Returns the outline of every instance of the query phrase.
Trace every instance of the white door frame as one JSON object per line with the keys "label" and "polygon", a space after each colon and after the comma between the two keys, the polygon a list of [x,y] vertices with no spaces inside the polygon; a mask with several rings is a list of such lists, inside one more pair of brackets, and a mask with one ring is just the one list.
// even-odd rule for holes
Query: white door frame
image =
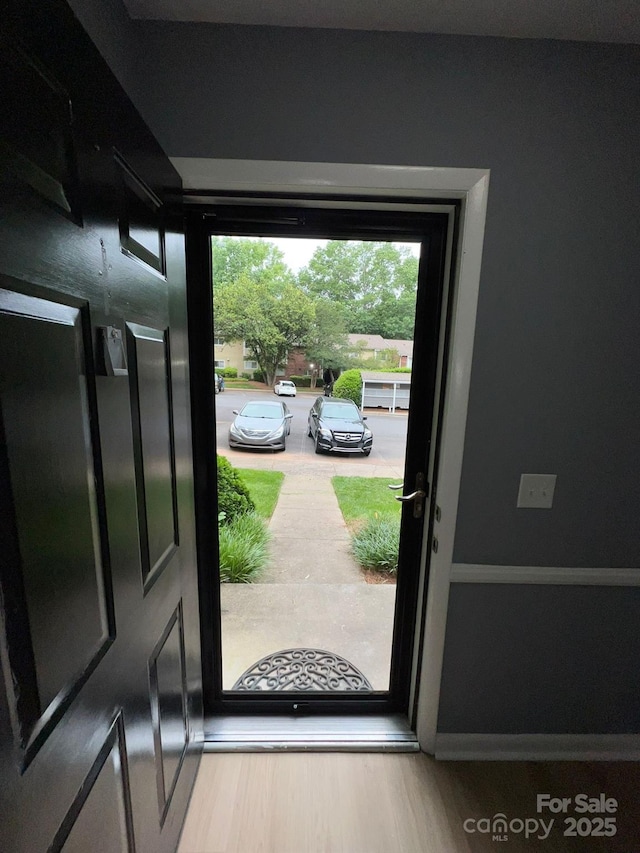
{"label": "white door frame", "polygon": [[[450,261],[454,272],[449,297],[451,322],[438,471],[437,503],[440,509],[440,520],[433,523],[439,547],[431,556],[424,629],[423,657],[414,664],[414,687],[419,689],[416,715],[413,721],[421,750],[434,754],[447,612],[464,444],[489,179],[489,170],[457,168],[206,159],[194,158],[172,158],[173,164],[182,177],[185,190],[208,191],[229,191],[252,193],[307,193],[319,199],[324,195],[399,200],[406,197],[414,209],[417,202],[424,199],[425,207],[446,211],[446,204],[437,204],[438,199],[460,200],[461,204],[460,228],[456,254]],[[432,546],[425,538],[422,560],[422,589],[427,550]],[[361,206],[376,208],[374,200],[369,206],[365,201]],[[327,206],[339,206],[334,202],[327,200]]]}

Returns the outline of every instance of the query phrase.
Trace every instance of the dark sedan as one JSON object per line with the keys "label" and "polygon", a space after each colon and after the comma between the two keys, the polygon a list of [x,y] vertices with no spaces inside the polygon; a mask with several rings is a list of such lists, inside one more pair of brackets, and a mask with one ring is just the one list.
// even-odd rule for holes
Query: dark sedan
{"label": "dark sedan", "polygon": [[365,420],[357,406],[351,400],[322,397],[317,398],[310,412],[308,422],[308,435],[315,440],[315,452],[358,453],[368,456],[371,452],[373,440],[372,431],[364,424]]}
{"label": "dark sedan", "polygon": [[246,403],[240,411],[234,410],[236,416],[229,429],[229,447],[234,448],[244,447],[253,448],[262,448],[274,450],[286,450],[286,439],[290,432],[290,421],[293,416],[285,403],[278,401],[252,401]]}

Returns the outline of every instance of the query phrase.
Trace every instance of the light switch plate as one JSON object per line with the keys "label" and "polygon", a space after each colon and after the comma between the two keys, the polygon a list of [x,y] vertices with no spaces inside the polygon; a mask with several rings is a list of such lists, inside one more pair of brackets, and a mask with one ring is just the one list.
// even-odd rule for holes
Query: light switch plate
{"label": "light switch plate", "polygon": [[548,509],[552,508],[557,475],[553,474],[522,474],[521,477],[517,503],[517,508],[541,508]]}

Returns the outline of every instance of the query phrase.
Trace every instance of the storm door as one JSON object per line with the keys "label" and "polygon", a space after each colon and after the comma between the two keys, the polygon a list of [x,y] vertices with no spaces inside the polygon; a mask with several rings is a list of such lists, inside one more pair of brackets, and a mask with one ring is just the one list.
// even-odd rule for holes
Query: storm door
{"label": "storm door", "polygon": [[[200,281],[191,298],[198,315],[192,331],[200,362],[208,358],[194,392],[208,413],[209,427],[197,443],[199,463],[209,471],[217,502],[216,516],[199,517],[201,555],[210,567],[210,708],[231,712],[317,713],[407,710],[422,541],[429,531],[431,487],[426,474],[431,449],[448,217],[443,214],[352,210],[328,210],[262,206],[223,206],[194,215],[192,257]],[[257,545],[243,566],[247,536]],[[242,507],[229,492],[238,481]]]}

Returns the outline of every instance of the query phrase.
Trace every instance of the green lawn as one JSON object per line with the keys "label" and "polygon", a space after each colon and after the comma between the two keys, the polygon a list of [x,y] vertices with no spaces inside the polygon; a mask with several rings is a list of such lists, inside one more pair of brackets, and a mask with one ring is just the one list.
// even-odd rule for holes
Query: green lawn
{"label": "green lawn", "polygon": [[238,468],[238,473],[246,485],[255,504],[257,513],[265,519],[269,520],[275,508],[284,476],[283,472]]}
{"label": "green lawn", "polygon": [[394,499],[394,493],[388,487],[390,480],[386,478],[352,477],[337,476],[332,478],[332,484],[337,497],[340,508],[347,525],[359,519],[371,518],[377,515],[389,515],[400,516],[401,504]]}

